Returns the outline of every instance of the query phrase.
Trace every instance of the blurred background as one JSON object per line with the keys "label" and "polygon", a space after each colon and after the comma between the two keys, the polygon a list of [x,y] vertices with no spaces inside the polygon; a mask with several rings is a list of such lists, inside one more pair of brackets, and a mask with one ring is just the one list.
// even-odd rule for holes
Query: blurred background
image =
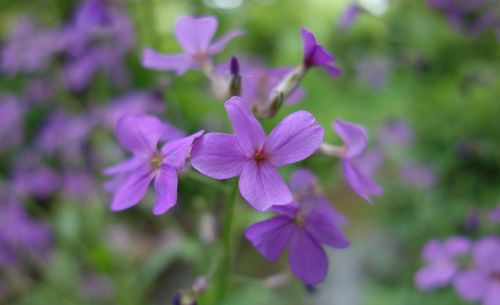
{"label": "blurred background", "polygon": [[[337,117],[364,125],[369,132],[371,148],[382,158],[376,178],[386,191],[369,206],[346,186],[338,163],[320,156],[303,161],[320,179],[323,190],[341,212],[350,218],[345,230],[353,245],[342,251],[329,250],[330,268],[328,280],[314,289],[307,289],[297,280],[287,276],[286,255],[277,263],[266,261],[240,234],[246,226],[269,215],[260,215],[244,203],[237,204],[235,268],[227,304],[332,304],[336,305],[465,304],[449,287],[426,293],[414,288],[413,275],[423,264],[420,250],[429,239],[463,235],[472,238],[500,232],[499,224],[488,221],[487,213],[500,202],[500,5],[498,1],[364,0],[358,2],[323,0],[106,0],[107,15],[86,12],[82,2],[74,0],[0,0],[0,304],[170,304],[175,292],[192,286],[196,279],[210,272],[218,253],[219,215],[223,207],[221,193],[198,177],[187,175],[181,179],[178,207],[160,218],[150,214],[154,197],[148,197],[131,210],[112,214],[101,170],[124,159],[125,154],[114,138],[113,127],[123,114],[150,113],[188,132],[230,130],[221,101],[210,96],[206,80],[199,71],[190,71],[181,77],[142,68],[138,59],[145,46],[170,54],[181,50],[173,34],[176,19],[183,15],[215,15],[220,22],[216,37],[233,28],[245,29],[246,35],[233,40],[215,61],[226,68],[232,55],[256,59],[270,67],[295,66],[302,58],[301,26],[314,32],[319,42],[334,54],[343,74],[335,80],[319,69],[310,71],[302,84],[306,94],[299,104],[281,109],[278,117],[264,124],[269,129],[287,114],[302,108],[313,113],[326,130],[326,142],[342,144],[329,126]],[[294,166],[282,171],[287,178]]]}

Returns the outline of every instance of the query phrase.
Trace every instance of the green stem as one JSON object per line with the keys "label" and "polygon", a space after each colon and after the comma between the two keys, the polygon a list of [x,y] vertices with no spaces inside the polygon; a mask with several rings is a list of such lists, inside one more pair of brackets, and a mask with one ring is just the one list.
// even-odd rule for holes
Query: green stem
{"label": "green stem", "polygon": [[228,195],[226,205],[223,228],[222,230],[223,252],[216,277],[216,283],[215,300],[214,304],[218,305],[222,304],[226,294],[232,262],[231,259],[231,241],[233,225],[233,221],[235,204],[238,199],[238,187],[237,180],[235,180],[232,186],[232,191]]}

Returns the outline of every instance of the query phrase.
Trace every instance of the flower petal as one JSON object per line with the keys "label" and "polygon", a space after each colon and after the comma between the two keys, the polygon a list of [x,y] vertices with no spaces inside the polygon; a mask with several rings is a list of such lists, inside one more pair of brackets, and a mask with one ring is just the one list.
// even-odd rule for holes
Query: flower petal
{"label": "flower petal", "polygon": [[335,131],[341,138],[344,142],[346,149],[345,158],[355,158],[361,155],[364,151],[366,147],[367,143],[367,135],[365,129],[361,126],[343,121],[343,120],[338,119],[333,123],[333,128]]}
{"label": "flower petal", "polygon": [[433,263],[419,270],[416,274],[414,280],[415,284],[418,289],[423,291],[428,290],[439,287],[449,284],[456,272],[457,268],[455,264],[450,261],[441,261],[439,262]]}
{"label": "flower petal", "polygon": [[328,267],[328,260],[325,252],[319,242],[315,240],[306,232],[300,229],[296,228],[289,245],[289,262],[292,272],[305,283],[312,285],[318,284],[326,278]]}
{"label": "flower petal", "polygon": [[143,170],[135,174],[131,174],[128,178],[118,189],[114,195],[111,205],[111,209],[114,211],[119,211],[130,208],[135,205],[143,198],[146,193],[148,189],[149,184],[154,177],[150,170]]}
{"label": "flower petal", "polygon": [[363,174],[357,167],[348,160],[344,160],[342,163],[343,170],[346,181],[357,194],[371,204],[372,202],[370,195],[379,195],[382,193],[382,189],[372,180],[368,177]]}
{"label": "flower petal", "polygon": [[200,137],[205,131],[200,131],[186,138],[175,139],[168,142],[163,146],[161,152],[164,158],[162,165],[163,164],[167,164],[172,167],[178,171],[182,170],[185,164],[186,159],[194,140]]}
{"label": "flower petal", "polygon": [[175,28],[175,34],[176,38],[184,50],[190,55],[203,54],[207,52],[210,44],[218,26],[217,19],[211,16],[201,17],[182,16],[177,20]]}
{"label": "flower petal", "polygon": [[322,142],[324,134],[324,129],[317,122],[313,115],[305,111],[298,111],[287,116],[273,129],[265,143],[264,147],[264,151],[268,156],[272,164],[277,167],[297,162],[303,160],[308,157],[316,151]]}
{"label": "flower petal", "polygon": [[182,54],[168,55],[160,53],[148,48],[143,50],[141,58],[141,64],[146,68],[163,71],[175,71],[179,75],[184,74],[188,69],[193,67],[195,64],[190,56]]}
{"label": "flower petal", "polygon": [[251,206],[260,211],[264,211],[275,205],[285,205],[290,203],[293,198],[286,184],[276,169],[272,165],[267,162],[262,162],[258,164],[256,161],[252,160],[247,162],[241,173],[239,184],[240,192],[242,196]]}
{"label": "flower petal", "polygon": [[294,171],[290,180],[289,185],[290,189],[295,196],[299,196],[301,197],[313,194],[314,192],[314,188],[318,185],[318,181],[313,172],[308,169],[304,168],[299,168]]}
{"label": "flower petal", "polygon": [[196,141],[193,146],[191,153],[191,163],[194,168],[205,175],[215,179],[228,179],[240,175],[247,160],[246,156],[242,152],[235,136],[222,133],[208,133]]}
{"label": "flower petal", "polygon": [[453,284],[456,292],[464,299],[468,301],[477,301],[481,299],[484,295],[488,286],[488,279],[486,275],[477,270],[470,270],[459,273],[456,277]]}
{"label": "flower petal", "polygon": [[316,39],[313,33],[308,30],[302,27],[301,32],[301,33],[303,45],[304,61],[311,56],[314,51],[314,49],[317,44]]}
{"label": "flower petal", "polygon": [[320,195],[314,195],[305,197],[300,200],[300,205],[303,211],[307,214],[309,210],[314,210],[315,213],[319,213],[323,215],[328,221],[332,223],[336,226],[341,226],[347,224],[348,218],[337,210],[330,201],[326,198]]}
{"label": "flower petal", "polygon": [[493,282],[490,284],[488,289],[484,297],[483,302],[484,305],[495,305],[500,304],[500,284],[497,280],[497,282]]}
{"label": "flower petal", "polygon": [[[471,248],[471,244],[470,240],[464,237],[458,236],[453,236],[446,240],[443,245],[443,249],[449,257],[453,257],[467,254]],[[500,253],[500,249],[498,249],[498,253]]]}
{"label": "flower petal", "polygon": [[216,54],[222,51],[231,40],[237,37],[245,34],[245,32],[241,30],[232,30],[224,35],[223,37],[219,39],[210,46],[209,49],[208,53],[211,55]]}
{"label": "flower petal", "polygon": [[499,257],[500,251],[500,241],[495,237],[486,237],[476,242],[473,248],[474,261],[479,268],[486,271],[493,271],[496,267],[500,268],[500,261]]}
{"label": "flower petal", "polygon": [[341,69],[337,67],[332,65],[333,64],[328,64],[324,65],[321,65],[322,68],[326,70],[329,74],[335,77],[339,76],[341,73]]}
{"label": "flower petal", "polygon": [[156,146],[163,132],[163,125],[161,121],[153,116],[143,115],[131,115],[123,117],[118,121],[115,132],[120,143],[124,147],[135,154],[147,157],[156,150]]}
{"label": "flower petal", "polygon": [[126,172],[131,171],[140,167],[140,166],[145,164],[145,159],[138,157],[133,157],[131,158],[126,160],[118,164],[104,169],[103,172],[104,175],[113,175],[120,174]]}
{"label": "flower petal", "polygon": [[318,241],[329,246],[333,248],[342,249],[348,247],[350,244],[349,240],[346,237],[337,226],[337,223],[335,223],[335,219],[331,217],[334,211],[328,211],[325,206],[322,206],[318,208],[313,208],[308,211],[304,216],[305,224],[305,228],[308,233]]}
{"label": "flower petal", "polygon": [[257,150],[260,150],[264,144],[266,137],[266,135],[261,125],[251,112],[246,104],[238,97],[234,96],[225,102],[225,107],[232,125],[234,133],[243,151],[249,158],[253,158]]}
{"label": "flower petal", "polygon": [[164,214],[166,212],[176,204],[177,198],[177,191],[178,179],[176,169],[173,168],[167,165],[163,165],[160,170],[156,176],[154,183],[155,191],[157,195],[157,199],[153,209],[153,214],[158,215]]}
{"label": "flower petal", "polygon": [[294,225],[292,220],[286,216],[278,216],[253,224],[244,231],[244,235],[261,254],[268,259],[273,261],[277,260],[284,249],[294,231]]}

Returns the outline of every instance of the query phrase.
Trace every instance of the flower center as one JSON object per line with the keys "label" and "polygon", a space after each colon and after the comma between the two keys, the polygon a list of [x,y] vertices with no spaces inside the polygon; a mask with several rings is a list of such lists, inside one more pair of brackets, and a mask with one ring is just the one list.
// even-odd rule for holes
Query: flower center
{"label": "flower center", "polygon": [[258,162],[256,163],[259,163],[266,160],[267,158],[267,157],[263,152],[259,150],[260,151],[256,151],[254,156],[254,160]]}
{"label": "flower center", "polygon": [[163,162],[163,156],[158,152],[154,152],[152,156],[150,162],[151,166],[155,169],[160,169]]}
{"label": "flower center", "polygon": [[500,271],[495,271],[491,273],[491,278],[494,280],[492,281],[499,282],[500,284]]}
{"label": "flower center", "polygon": [[294,221],[296,225],[300,227],[304,227],[305,225],[305,220],[301,211],[298,211],[295,216],[295,217]]}

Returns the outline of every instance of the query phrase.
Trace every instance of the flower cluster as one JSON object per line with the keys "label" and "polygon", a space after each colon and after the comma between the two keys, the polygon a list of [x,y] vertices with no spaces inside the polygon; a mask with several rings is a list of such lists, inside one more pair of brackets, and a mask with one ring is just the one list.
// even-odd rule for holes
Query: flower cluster
{"label": "flower cluster", "polygon": [[[414,279],[416,287],[420,290],[427,291],[437,288],[446,286],[451,284],[458,295],[464,300],[474,302],[479,302],[484,305],[489,305],[500,304],[500,236],[496,235],[487,235],[476,241],[470,239],[462,236],[453,236],[442,242],[436,239],[429,241],[422,250],[422,256],[427,265],[417,272]],[[496,211],[494,209],[489,215],[494,215]]]}
{"label": "flower cluster", "polygon": [[500,39],[500,17],[499,10],[500,6],[498,1],[492,0],[471,1],[451,0],[427,0],[428,4],[432,7],[441,11],[445,14],[450,24],[457,29],[465,32],[471,35],[477,35],[483,32],[491,30],[495,31],[497,39]]}
{"label": "flower cluster", "polygon": [[381,195],[382,189],[373,179],[375,168],[367,168],[361,161],[367,145],[367,133],[361,126],[340,120],[335,121],[333,128],[344,142],[343,147],[323,143],[324,130],[311,113],[304,111],[291,113],[279,122],[270,133],[266,133],[259,120],[274,117],[284,103],[294,103],[301,94],[300,85],[306,71],[313,67],[320,67],[333,76],[338,76],[341,70],[332,64],[334,58],[306,28],[301,30],[304,54],[301,63],[294,68],[268,69],[253,61],[240,61],[233,56],[229,66],[229,78],[222,65],[216,67],[212,57],[224,48],[230,40],[244,33],[239,30],[231,31],[218,41],[212,42],[217,26],[215,17],[179,17],[175,27],[175,36],[183,50],[183,54],[165,55],[148,48],[143,51],[142,64],[147,68],[163,71],[172,71],[182,76],[188,69],[201,70],[211,83],[215,97],[230,97],[223,103],[234,133],[198,131],[188,137],[174,127],[152,116],[140,115],[121,117],[116,126],[116,135],[121,145],[132,154],[131,158],[121,164],[105,169],[104,174],[114,176],[107,187],[113,194],[111,208],[116,211],[132,207],[144,197],[152,180],[157,198],[152,212],[159,216],[176,205],[178,181],[186,170],[186,160],[199,173],[217,180],[224,180],[239,177],[238,188],[242,198],[259,213],[270,210],[279,215],[252,225],[245,230],[245,236],[262,255],[271,260],[276,260],[287,246],[292,272],[305,283],[313,285],[322,282],[326,278],[328,261],[323,245],[338,249],[349,247],[349,242],[339,228],[347,221],[317,189],[319,184],[311,171],[304,169],[296,170],[288,186],[277,169],[302,161],[317,152],[341,160],[346,179],[356,193],[371,203],[370,195]]}

